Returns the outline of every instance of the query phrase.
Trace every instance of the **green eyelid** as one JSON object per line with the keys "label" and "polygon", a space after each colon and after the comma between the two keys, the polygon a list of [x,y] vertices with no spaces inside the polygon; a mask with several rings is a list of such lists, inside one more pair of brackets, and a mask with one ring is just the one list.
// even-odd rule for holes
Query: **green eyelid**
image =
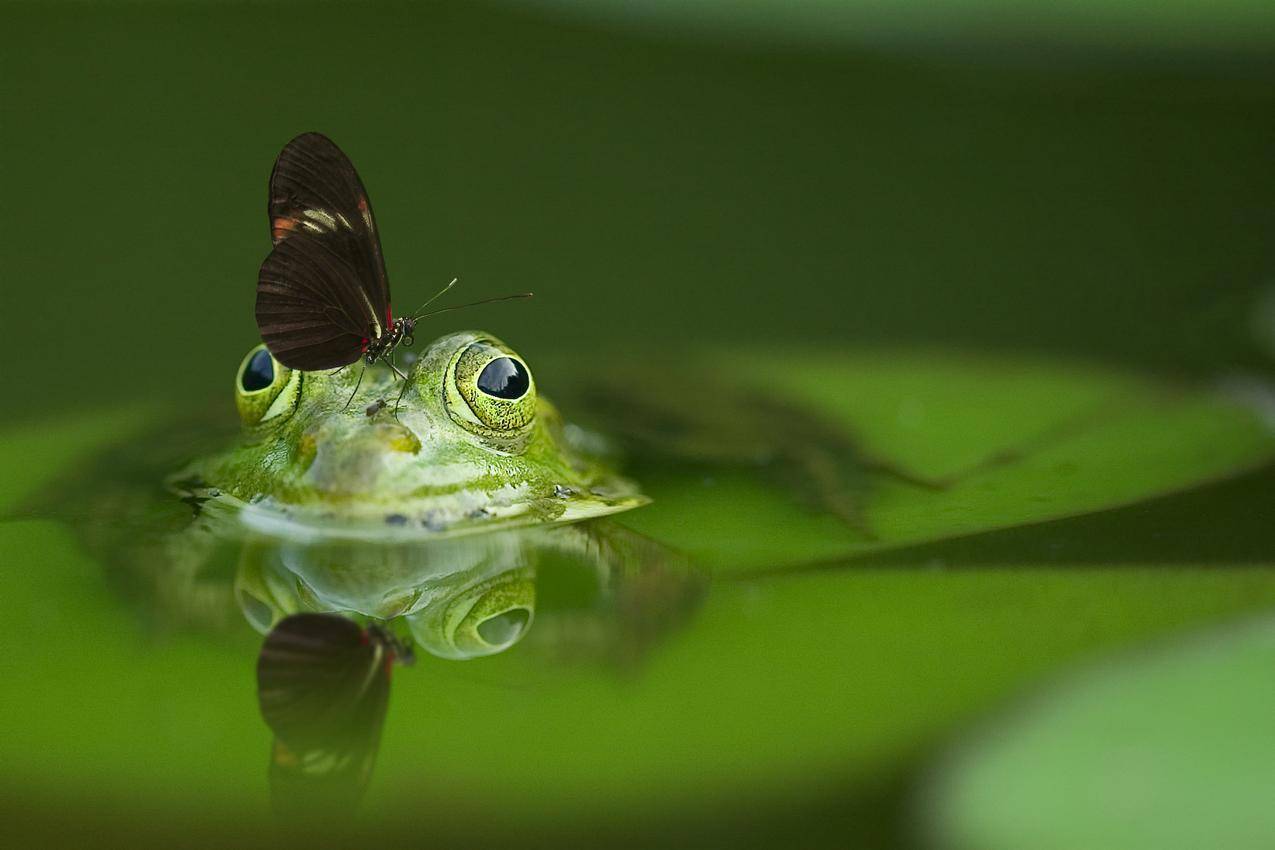
{"label": "green eyelid", "polygon": [[[508,448],[527,433],[534,421],[537,407],[534,378],[525,363],[516,353],[494,339],[471,343],[459,351],[449,368],[447,387],[448,408],[453,420],[472,432]],[[509,360],[498,369],[516,383],[511,393],[522,388],[525,381],[525,389],[515,397],[504,397],[484,391],[480,386],[480,378],[488,366],[499,360]]]}

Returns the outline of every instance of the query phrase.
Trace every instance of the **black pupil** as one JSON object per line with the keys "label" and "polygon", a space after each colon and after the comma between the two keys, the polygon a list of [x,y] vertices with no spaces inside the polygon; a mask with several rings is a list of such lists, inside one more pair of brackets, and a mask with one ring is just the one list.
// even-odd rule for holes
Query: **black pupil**
{"label": "black pupil", "polygon": [[523,365],[517,360],[507,357],[501,357],[490,362],[481,372],[477,381],[477,387],[486,394],[497,398],[511,400],[518,399],[526,393],[529,387],[529,377]]}
{"label": "black pupil", "polygon": [[244,391],[251,392],[263,389],[271,385],[274,378],[273,362],[268,350],[262,349],[256,352],[249,361],[242,377],[242,384]]}

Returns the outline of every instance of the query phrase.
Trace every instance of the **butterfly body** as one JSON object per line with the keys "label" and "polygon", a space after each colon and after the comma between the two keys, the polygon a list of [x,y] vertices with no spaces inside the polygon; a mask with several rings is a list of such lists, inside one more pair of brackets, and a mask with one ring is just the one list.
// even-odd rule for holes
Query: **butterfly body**
{"label": "butterfly body", "polygon": [[387,359],[397,346],[401,344],[411,348],[413,344],[416,319],[410,317],[403,317],[392,320],[387,331],[379,337],[367,338],[363,352],[363,356],[367,365],[374,365],[378,359]]}

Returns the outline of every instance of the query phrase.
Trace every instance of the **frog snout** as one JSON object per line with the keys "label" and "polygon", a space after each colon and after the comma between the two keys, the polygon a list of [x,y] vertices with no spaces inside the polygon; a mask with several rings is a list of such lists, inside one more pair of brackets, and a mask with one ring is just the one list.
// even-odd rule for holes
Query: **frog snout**
{"label": "frog snout", "polygon": [[407,426],[396,422],[376,422],[354,430],[316,435],[314,455],[306,474],[311,484],[318,490],[334,494],[354,494],[370,492],[383,483],[385,474],[396,466],[396,460],[420,451],[421,443],[416,434]]}

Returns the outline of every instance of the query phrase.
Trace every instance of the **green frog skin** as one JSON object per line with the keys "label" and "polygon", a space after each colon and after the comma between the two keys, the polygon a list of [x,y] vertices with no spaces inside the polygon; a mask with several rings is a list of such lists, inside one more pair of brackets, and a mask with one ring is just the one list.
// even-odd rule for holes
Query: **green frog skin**
{"label": "green frog skin", "polygon": [[234,448],[191,465],[176,478],[175,486],[186,493],[241,503],[249,527],[297,536],[432,536],[587,519],[633,508],[648,501],[634,487],[584,450],[590,436],[564,424],[553,405],[539,395],[529,367],[513,350],[488,333],[469,331],[446,335],[429,345],[400,381],[387,369],[357,364],[335,372],[302,372],[285,368],[260,345],[246,355],[235,377],[235,398],[243,425],[242,439]]}

